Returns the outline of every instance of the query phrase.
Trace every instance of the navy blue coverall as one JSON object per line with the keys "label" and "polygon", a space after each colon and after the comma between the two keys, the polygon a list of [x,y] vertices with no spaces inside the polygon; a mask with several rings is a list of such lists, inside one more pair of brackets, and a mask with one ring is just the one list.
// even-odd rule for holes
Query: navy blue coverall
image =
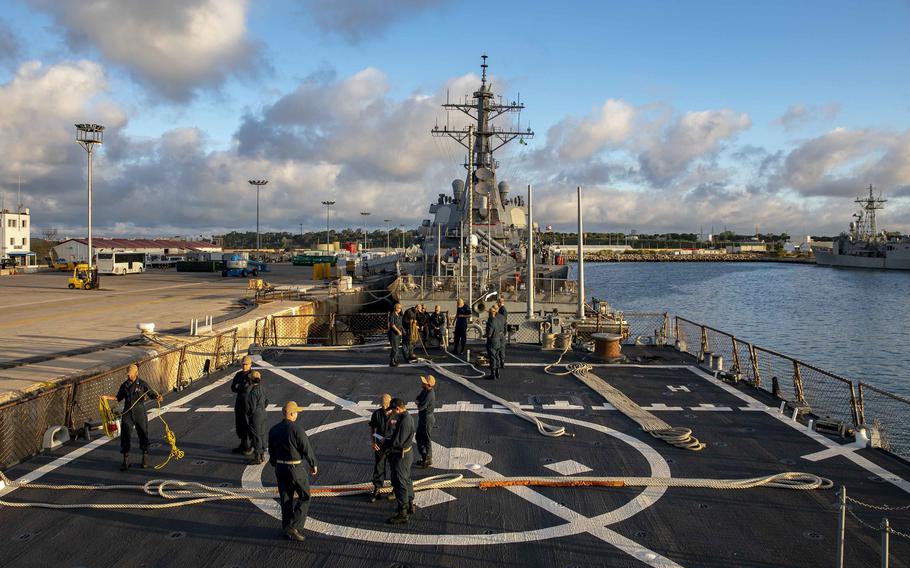
{"label": "navy blue coverall", "polygon": [[310,499],[309,471],[317,466],[315,454],[304,429],[295,422],[286,419],[271,428],[268,435],[269,463],[275,468],[282,513],[282,527],[286,530],[293,528],[299,530],[303,529],[307,515]]}
{"label": "navy blue coverall", "polygon": [[416,430],[413,419],[407,412],[397,414],[393,413],[389,420],[392,431],[391,437],[387,444],[389,455],[389,464],[391,468],[391,480],[399,511],[406,511],[413,502],[414,495],[411,474],[411,468],[413,461],[412,446]]}
{"label": "navy blue coverall", "polygon": [[236,394],[234,409],[236,433],[240,440],[240,448],[246,450],[250,448],[250,436],[249,427],[246,409],[246,393],[250,386],[249,376],[252,371],[248,372],[241,370],[234,375],[229,389]]}
{"label": "navy blue coverall", "polygon": [[374,451],[374,468],[372,480],[374,486],[374,490],[377,491],[383,486],[386,474],[387,464],[388,450],[386,446],[391,433],[389,429],[389,418],[387,414],[387,409],[379,408],[372,413],[369,424],[376,434],[372,441],[380,447],[379,451]]}
{"label": "navy blue coverall", "polygon": [[267,418],[266,409],[269,403],[267,395],[260,383],[252,383],[246,393],[246,399],[245,403],[247,424],[250,438],[253,448],[257,454],[264,454],[267,442],[266,437],[265,423]]}
{"label": "navy blue coverall", "polygon": [[418,422],[416,432],[416,443],[424,463],[432,461],[432,448],[431,431],[435,423],[435,418],[434,413],[436,396],[434,387],[430,389],[423,389],[417,396],[416,401],[418,408]]}
{"label": "navy blue coverall", "polygon": [[149,446],[147,412],[142,399],[146,397],[153,399],[159,396],[144,380],[138,378],[134,381],[125,380],[121,385],[116,396],[117,401],[122,402],[124,411],[121,417],[121,432],[120,437],[121,453],[125,455],[129,453],[131,446],[131,430],[135,427],[141,450],[147,453]]}

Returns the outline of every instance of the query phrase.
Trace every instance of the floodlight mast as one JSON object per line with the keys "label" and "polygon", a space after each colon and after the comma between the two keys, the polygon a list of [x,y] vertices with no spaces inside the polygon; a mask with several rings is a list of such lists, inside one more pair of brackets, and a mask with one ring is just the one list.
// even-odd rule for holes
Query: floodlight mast
{"label": "floodlight mast", "polygon": [[87,151],[87,239],[88,255],[89,275],[92,275],[93,261],[92,209],[92,161],[94,144],[103,144],[103,138],[104,126],[96,124],[86,124],[75,124],[76,130],[76,141]]}

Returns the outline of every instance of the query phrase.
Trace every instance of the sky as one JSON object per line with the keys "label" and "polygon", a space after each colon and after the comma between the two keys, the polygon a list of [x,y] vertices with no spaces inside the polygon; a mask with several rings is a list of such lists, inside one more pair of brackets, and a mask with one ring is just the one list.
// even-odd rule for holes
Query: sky
{"label": "sky", "polygon": [[582,186],[587,231],[704,232],[835,234],[845,229],[856,207],[853,202],[871,183],[888,201],[878,223],[889,230],[910,231],[910,0],[827,1],[723,0],[529,1],[507,5],[469,0],[81,0],[0,0],[0,198],[8,210],[20,202],[31,210],[34,233],[56,227],[60,236],[84,236],[86,212],[86,153],[75,141],[75,122],[105,125],[104,143],[93,156],[94,234],[114,236],[197,236],[255,229],[256,196],[247,179],[269,179],[260,196],[260,225],[265,232],[324,229],[324,200],[334,200],[333,226],[416,227],[440,192],[449,194],[452,180],[464,177],[464,153],[455,141],[430,137],[431,128],[448,120],[440,105],[477,89],[482,54],[487,54],[494,91],[527,105],[521,115],[504,118],[499,125],[534,129],[527,145],[511,144],[498,152],[499,174],[516,192],[533,185],[537,221],[570,231],[575,222],[575,186]]}

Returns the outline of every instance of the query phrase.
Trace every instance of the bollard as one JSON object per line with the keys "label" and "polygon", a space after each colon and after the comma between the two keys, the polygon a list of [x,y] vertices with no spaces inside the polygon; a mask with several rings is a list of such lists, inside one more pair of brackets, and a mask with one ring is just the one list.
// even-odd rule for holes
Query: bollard
{"label": "bollard", "polygon": [[715,367],[716,371],[721,372],[725,371],[724,370],[724,363],[723,356],[718,354],[715,358]]}
{"label": "bollard", "polygon": [[807,430],[810,432],[814,430],[815,419],[809,419],[807,425]]}
{"label": "bollard", "polygon": [[782,401],[779,408],[779,412],[782,416],[784,414],[786,403],[786,401]]}
{"label": "bollard", "polygon": [[844,568],[844,547],[845,533],[846,511],[846,487],[842,486],[841,490],[838,495],[840,499],[840,504],[839,525],[837,535],[837,568]]}
{"label": "bollard", "polygon": [[791,416],[791,420],[795,422],[798,421],[798,416],[799,408],[795,406],[793,409],[792,415]]}
{"label": "bollard", "polygon": [[715,357],[713,352],[706,352],[706,362],[710,370],[714,370],[715,366]]}
{"label": "bollard", "polygon": [[888,568],[889,564],[889,543],[890,527],[888,518],[883,518],[881,526],[882,536],[881,565],[882,568]]}

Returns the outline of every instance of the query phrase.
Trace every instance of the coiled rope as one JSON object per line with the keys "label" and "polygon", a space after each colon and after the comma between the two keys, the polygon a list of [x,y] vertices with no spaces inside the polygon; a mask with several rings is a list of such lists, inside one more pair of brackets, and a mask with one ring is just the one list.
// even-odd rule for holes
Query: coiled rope
{"label": "coiled rope", "polygon": [[559,376],[573,375],[587,386],[599,394],[620,412],[637,423],[652,436],[676,447],[693,451],[700,451],[707,446],[692,436],[692,429],[681,427],[674,427],[641,407],[622,392],[592,372],[593,366],[586,363],[572,363],[565,365],[566,371],[554,371],[553,368],[560,366],[562,359],[570,349],[570,344],[562,352],[555,362],[546,366],[544,370],[549,374]]}
{"label": "coiled rope", "polygon": [[[832,480],[812,474],[799,472],[785,472],[766,476],[740,479],[672,478],[658,477],[523,477],[468,478],[460,474],[443,474],[414,480],[414,492],[446,488],[476,488],[481,490],[516,486],[535,487],[651,487],[702,488],[722,490],[739,490],[759,488],[770,488],[794,490],[829,490],[833,485]],[[141,510],[169,509],[215,501],[268,499],[277,496],[277,488],[216,487],[201,483],[162,479],[151,480],[142,485],[62,485],[29,483],[13,481],[0,472],[0,480],[14,488],[62,491],[109,491],[116,490],[137,491],[164,499],[165,503],[79,503],[63,504],[43,502],[21,502],[0,500],[0,506],[15,508]],[[373,483],[312,486],[311,497],[336,497],[365,494],[373,491]],[[390,493],[392,489],[387,480],[379,493]]]}

